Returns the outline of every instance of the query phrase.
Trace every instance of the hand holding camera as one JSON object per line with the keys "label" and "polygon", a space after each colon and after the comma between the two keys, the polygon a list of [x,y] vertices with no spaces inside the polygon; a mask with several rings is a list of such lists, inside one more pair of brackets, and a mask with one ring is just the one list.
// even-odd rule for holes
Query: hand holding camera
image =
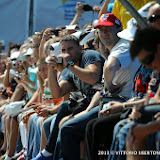
{"label": "hand holding camera", "polygon": [[64,61],[62,57],[56,57],[55,55],[51,55],[47,57],[46,60],[46,61],[49,65],[49,67],[52,67],[57,70],[61,72],[63,72],[61,71],[65,68],[64,63]]}
{"label": "hand holding camera", "polygon": [[50,64],[56,62],[54,63],[62,64],[63,62],[63,61],[62,57],[57,57],[53,55],[48,56],[45,60],[46,62]]}
{"label": "hand holding camera", "polygon": [[80,2],[77,2],[76,9],[78,17],[79,15],[80,17],[83,11],[84,11],[83,8],[84,4]]}

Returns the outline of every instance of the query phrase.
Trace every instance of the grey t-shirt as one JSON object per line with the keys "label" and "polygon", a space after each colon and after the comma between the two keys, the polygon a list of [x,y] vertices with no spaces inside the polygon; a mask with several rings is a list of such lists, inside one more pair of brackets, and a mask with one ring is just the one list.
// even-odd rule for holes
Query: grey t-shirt
{"label": "grey t-shirt", "polygon": [[[61,75],[62,77],[61,81],[67,81],[72,84],[74,84],[75,88],[75,90],[82,91],[80,92],[84,93],[90,100],[91,98],[92,97],[94,93],[91,93],[90,95],[91,87],[93,86],[82,81],[77,77],[68,69],[66,68],[67,69],[63,70]],[[82,54],[81,63],[80,61],[80,66],[81,68],[85,68],[89,65],[99,61],[101,62],[101,74],[100,74],[101,76],[99,77],[99,81],[98,81],[100,84],[103,72],[103,67],[105,59],[99,52],[93,50],[89,50],[85,52]]]}

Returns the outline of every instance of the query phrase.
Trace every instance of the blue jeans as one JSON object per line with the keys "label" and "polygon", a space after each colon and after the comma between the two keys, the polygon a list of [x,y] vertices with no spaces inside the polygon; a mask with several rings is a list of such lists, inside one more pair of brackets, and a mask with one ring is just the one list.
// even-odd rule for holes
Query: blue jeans
{"label": "blue jeans", "polygon": [[[132,122],[128,123],[121,128],[118,135],[118,145],[119,143],[117,150],[118,151],[126,150],[125,149],[126,141],[126,137],[129,132],[130,127],[134,124],[133,120]],[[118,160],[126,160],[126,156],[124,155],[118,154],[117,158],[115,159]]]}
{"label": "blue jeans", "polygon": [[70,101],[66,101],[62,103],[57,113],[57,114],[54,124],[53,128],[49,136],[45,149],[46,150],[51,153],[54,153],[55,148],[58,135],[59,129],[59,123],[63,117],[64,117],[72,113],[69,109],[68,106],[68,102]]}
{"label": "blue jeans", "polygon": [[43,129],[47,140],[49,137],[50,133],[53,128],[55,122],[56,116],[58,114],[55,114],[51,116],[46,119],[43,123]]}
{"label": "blue jeans", "polygon": [[35,158],[38,153],[39,153],[41,142],[41,133],[40,122],[42,118],[43,117],[39,117],[36,121],[35,128],[35,132],[33,142],[34,140],[33,150],[32,155],[32,159],[34,156]]}
{"label": "blue jeans", "polygon": [[[32,156],[33,152],[33,148],[35,144],[34,143],[35,136],[36,126],[35,124],[37,120],[39,117],[37,117],[37,114],[35,114],[31,116],[30,120],[29,133],[28,140],[27,151],[27,155],[26,159],[29,160],[33,158]],[[39,144],[36,144],[37,148],[39,148]],[[40,139],[39,140],[40,142]]]}
{"label": "blue jeans", "polygon": [[110,153],[108,157],[108,160],[112,160],[117,159],[117,155],[114,153],[119,150],[118,147],[119,149],[118,144],[119,146],[118,136],[120,129],[126,124],[128,119],[125,119],[120,121],[115,125],[114,129],[113,136],[112,144],[110,150],[110,152],[108,153]]}
{"label": "blue jeans", "polygon": [[140,111],[142,115],[141,118],[140,118],[136,121],[134,122],[141,123],[146,123],[150,121],[154,120],[154,115],[158,112],[160,112],[160,105],[150,105],[152,106],[147,106],[141,109],[141,111]]}
{"label": "blue jeans", "polygon": [[98,116],[99,106],[98,106],[94,108],[87,113],[78,117],[74,118],[71,119],[64,123],[61,128],[59,132],[59,133],[55,150],[54,156],[55,160],[56,160],[62,157],[61,156],[60,154],[62,149],[63,158],[66,160],[79,160],[80,158],[80,144],[81,140],[84,140],[85,134],[85,129],[88,122],[94,118],[95,118]]}

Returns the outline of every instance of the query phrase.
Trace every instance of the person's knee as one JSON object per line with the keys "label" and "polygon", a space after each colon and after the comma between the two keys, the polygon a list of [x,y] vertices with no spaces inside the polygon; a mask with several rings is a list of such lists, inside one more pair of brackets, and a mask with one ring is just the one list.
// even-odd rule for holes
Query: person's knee
{"label": "person's knee", "polygon": [[59,136],[62,138],[67,137],[65,136],[71,135],[72,130],[71,129],[68,125],[65,125],[65,122],[61,127],[59,131]]}
{"label": "person's knee", "polygon": [[91,133],[92,132],[93,122],[92,120],[88,122],[86,126],[86,134]]}
{"label": "person's knee", "polygon": [[13,127],[18,126],[18,122],[13,118],[11,118],[11,122],[12,126],[15,126]]}
{"label": "person's knee", "polygon": [[44,131],[50,129],[50,125],[51,123],[47,121],[44,121],[42,125],[42,127]]}

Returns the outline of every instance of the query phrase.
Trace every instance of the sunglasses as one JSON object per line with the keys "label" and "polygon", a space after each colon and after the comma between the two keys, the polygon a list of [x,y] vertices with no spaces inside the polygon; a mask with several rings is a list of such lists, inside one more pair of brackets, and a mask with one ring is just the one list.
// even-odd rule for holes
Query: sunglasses
{"label": "sunglasses", "polygon": [[148,53],[148,55],[142,60],[140,60],[141,63],[145,65],[150,65],[153,61],[155,57],[155,52],[152,52]]}
{"label": "sunglasses", "polygon": [[148,21],[152,23],[158,20],[159,18],[160,20],[160,15],[151,15],[148,19]]}

